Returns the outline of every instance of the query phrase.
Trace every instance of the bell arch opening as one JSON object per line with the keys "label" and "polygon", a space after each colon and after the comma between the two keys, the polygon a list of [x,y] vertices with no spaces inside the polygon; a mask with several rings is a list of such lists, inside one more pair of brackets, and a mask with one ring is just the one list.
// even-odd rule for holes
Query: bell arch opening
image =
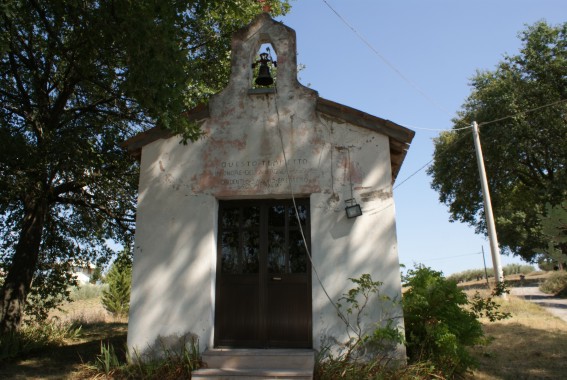
{"label": "bell arch opening", "polygon": [[277,88],[277,55],[271,43],[262,43],[254,56],[254,59],[251,65],[252,71],[252,79],[251,88],[254,89]]}

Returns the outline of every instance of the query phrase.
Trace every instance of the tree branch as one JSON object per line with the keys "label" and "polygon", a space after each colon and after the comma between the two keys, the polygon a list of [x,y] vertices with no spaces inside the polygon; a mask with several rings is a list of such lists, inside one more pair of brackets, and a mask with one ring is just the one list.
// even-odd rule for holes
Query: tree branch
{"label": "tree branch", "polygon": [[116,226],[125,232],[134,232],[135,228],[133,226],[135,219],[134,217],[120,216],[117,215],[107,208],[105,206],[94,203],[91,203],[83,199],[73,199],[59,196],[55,198],[58,203],[82,207],[86,207],[91,209],[100,214],[106,217],[105,220],[114,221]]}

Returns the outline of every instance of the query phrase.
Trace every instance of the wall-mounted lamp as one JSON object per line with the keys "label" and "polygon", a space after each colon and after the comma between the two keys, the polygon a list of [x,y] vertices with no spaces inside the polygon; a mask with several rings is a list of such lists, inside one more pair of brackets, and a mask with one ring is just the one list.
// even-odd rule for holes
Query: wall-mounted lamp
{"label": "wall-mounted lamp", "polygon": [[352,219],[350,218],[355,218],[362,215],[362,211],[360,206],[353,197],[350,199],[344,200],[346,205],[345,210],[347,218]]}
{"label": "wall-mounted lamp", "polygon": [[350,156],[350,147],[344,147],[347,151],[347,158],[348,160],[347,169],[349,173],[350,191],[351,198],[345,200],[346,207],[345,208],[346,215],[349,219],[358,217],[362,215],[361,207],[356,201],[353,194],[352,171]]}

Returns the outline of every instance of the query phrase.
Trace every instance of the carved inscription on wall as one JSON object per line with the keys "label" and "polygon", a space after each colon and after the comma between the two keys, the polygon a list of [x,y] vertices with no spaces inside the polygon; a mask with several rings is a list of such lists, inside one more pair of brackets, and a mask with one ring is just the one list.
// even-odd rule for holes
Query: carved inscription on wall
{"label": "carved inscription on wall", "polygon": [[222,161],[216,171],[216,176],[222,178],[221,183],[224,187],[241,190],[264,189],[273,189],[288,188],[289,183],[300,187],[307,184],[314,179],[314,171],[309,164],[308,160],[304,158],[293,158],[287,160],[287,165],[283,159],[279,160],[255,159],[236,161]]}

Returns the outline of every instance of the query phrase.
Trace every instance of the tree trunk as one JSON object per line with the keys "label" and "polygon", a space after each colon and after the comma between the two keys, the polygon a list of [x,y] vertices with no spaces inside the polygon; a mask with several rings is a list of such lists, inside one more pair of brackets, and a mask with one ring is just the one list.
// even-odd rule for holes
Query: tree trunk
{"label": "tree trunk", "polygon": [[33,276],[37,267],[42,236],[43,229],[48,211],[48,202],[44,199],[37,199],[30,202],[26,202],[23,223],[21,232],[8,272],[0,297],[0,332],[16,331],[20,328],[25,302],[30,289]]}

